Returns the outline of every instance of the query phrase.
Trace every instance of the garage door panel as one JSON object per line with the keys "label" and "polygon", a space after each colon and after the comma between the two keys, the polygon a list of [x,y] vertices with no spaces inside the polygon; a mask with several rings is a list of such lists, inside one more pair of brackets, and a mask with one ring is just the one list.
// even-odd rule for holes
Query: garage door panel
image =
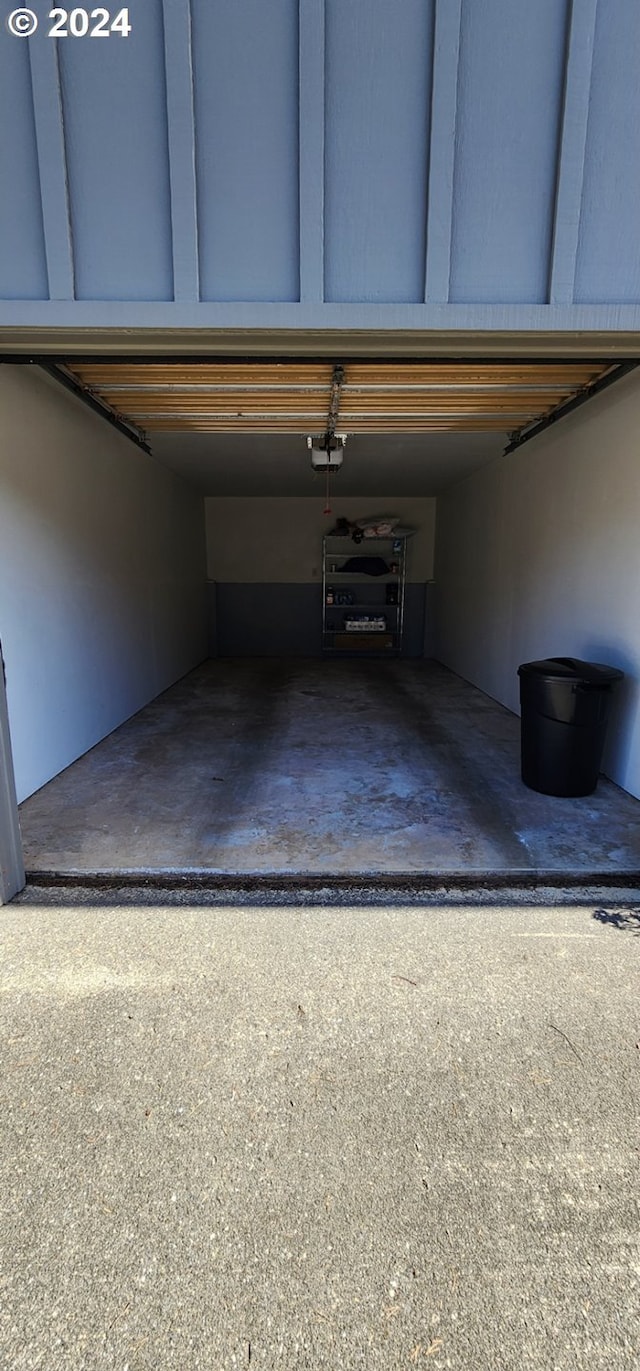
{"label": "garage door panel", "polygon": [[332,362],[243,362],[150,363],[121,361],[69,363],[67,370],[115,414],[144,431],[324,433],[329,425],[333,386],[337,385],[338,404],[333,420],[333,430],[351,433],[400,433],[466,431],[515,432],[546,416],[611,370],[609,363],[415,363],[347,362],[337,370]]}

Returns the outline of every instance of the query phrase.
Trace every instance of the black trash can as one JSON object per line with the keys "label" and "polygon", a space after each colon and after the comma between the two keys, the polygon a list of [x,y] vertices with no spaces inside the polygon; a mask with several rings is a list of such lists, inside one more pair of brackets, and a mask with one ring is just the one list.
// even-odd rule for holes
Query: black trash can
{"label": "black trash can", "polygon": [[602,757],[612,689],[625,673],[615,668],[572,658],[561,657],[523,664],[519,667],[521,711],[521,747],[522,779],[529,788],[542,793],[562,797],[577,797],[591,794],[596,788]]}

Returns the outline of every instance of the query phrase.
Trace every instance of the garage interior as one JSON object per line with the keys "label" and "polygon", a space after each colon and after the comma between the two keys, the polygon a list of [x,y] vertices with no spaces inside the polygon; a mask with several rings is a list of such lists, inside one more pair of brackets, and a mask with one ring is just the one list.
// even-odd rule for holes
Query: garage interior
{"label": "garage interior", "polygon": [[[2,640],[21,829],[28,875],[218,874],[603,876],[640,873],[640,740],[637,700],[640,489],[634,450],[640,407],[639,375],[631,362],[554,359],[387,361],[68,358],[1,366],[0,387],[10,433],[0,455],[5,498],[0,511]],[[533,793],[520,781],[517,666],[522,661],[558,655],[605,661],[626,671],[614,704],[600,784],[593,796],[568,801]],[[410,529],[401,652],[324,652],[322,539],[340,517],[353,521],[386,515]],[[311,467],[306,437],[328,443],[346,433],[343,464],[329,486]]]}

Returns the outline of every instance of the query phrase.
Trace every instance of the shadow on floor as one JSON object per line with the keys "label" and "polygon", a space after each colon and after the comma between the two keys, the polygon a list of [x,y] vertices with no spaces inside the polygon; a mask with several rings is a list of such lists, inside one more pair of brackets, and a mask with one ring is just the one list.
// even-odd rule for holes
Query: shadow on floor
{"label": "shadow on floor", "polygon": [[[483,729],[478,708],[466,712],[444,698],[440,681],[436,678],[434,688],[425,690],[422,681],[414,676],[399,676],[397,672],[388,670],[390,664],[382,663],[376,685],[377,703],[386,710],[388,717],[395,717],[400,712],[415,747],[420,749],[426,771],[435,766],[445,781],[445,802],[455,801],[457,822],[469,832],[460,834],[461,851],[473,859],[474,837],[478,832],[494,839],[514,870],[532,867],[532,861],[525,844],[514,831],[513,814],[505,781],[505,750],[496,750],[495,716],[492,711],[492,729]],[[509,737],[508,770],[513,773],[518,767],[518,739]]]}
{"label": "shadow on floor", "polygon": [[626,883],[640,868],[640,802],[603,779],[593,796],[570,800],[537,795],[521,783],[519,766],[519,721],[514,715],[437,663],[421,661],[246,660],[209,661],[150,704],[21,806],[21,822],[28,873],[222,875],[279,877],[462,878],[550,875]]}
{"label": "shadow on floor", "polygon": [[640,936],[640,910],[636,909],[624,910],[608,910],[604,908],[600,908],[594,911],[593,918],[602,924],[630,933],[634,936]]}

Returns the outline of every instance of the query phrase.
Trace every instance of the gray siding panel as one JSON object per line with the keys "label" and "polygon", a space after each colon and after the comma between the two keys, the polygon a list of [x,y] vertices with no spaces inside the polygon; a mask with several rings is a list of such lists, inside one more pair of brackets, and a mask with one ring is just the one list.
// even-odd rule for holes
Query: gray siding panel
{"label": "gray siding panel", "polygon": [[0,36],[0,298],[12,300],[43,299],[48,297],[48,286],[29,58],[28,43],[15,40],[10,44],[6,34],[3,42]]}
{"label": "gray siding panel", "polygon": [[203,299],[246,301],[294,301],[299,298],[298,209],[298,12],[296,0],[193,0],[193,37],[201,286]]}
{"label": "gray siding panel", "polygon": [[[59,52],[77,297],[84,300],[171,300],[173,293],[170,198],[162,10],[161,0],[147,0],[129,12],[133,31],[126,39],[115,35],[102,39],[60,39]],[[40,35],[34,42],[51,42]]]}
{"label": "gray siding panel", "polygon": [[464,0],[458,84],[458,112],[450,299],[459,302],[544,302],[548,297],[551,243],[565,59],[567,4],[562,0]]}
{"label": "gray siding panel", "polygon": [[[130,11],[130,37],[49,39],[44,11],[37,34],[26,42],[0,32],[0,327],[318,329],[596,331],[640,328],[640,160],[638,156],[640,11],[636,0],[446,0],[147,0]],[[61,119],[54,108],[55,60],[60,65]]]}
{"label": "gray siding panel", "polygon": [[[640,110],[640,83],[637,72],[640,56],[640,4],[617,0],[598,0],[580,230],[576,274],[576,301],[594,303],[614,300],[627,303],[640,301],[640,155],[639,146]],[[632,78],[629,68],[629,54],[635,55],[636,75]]]}
{"label": "gray siding panel", "polygon": [[424,299],[429,117],[433,31],[433,0],[402,0],[402,5],[389,4],[389,0],[371,0],[366,4],[327,0],[325,287],[327,301],[420,301]]}

